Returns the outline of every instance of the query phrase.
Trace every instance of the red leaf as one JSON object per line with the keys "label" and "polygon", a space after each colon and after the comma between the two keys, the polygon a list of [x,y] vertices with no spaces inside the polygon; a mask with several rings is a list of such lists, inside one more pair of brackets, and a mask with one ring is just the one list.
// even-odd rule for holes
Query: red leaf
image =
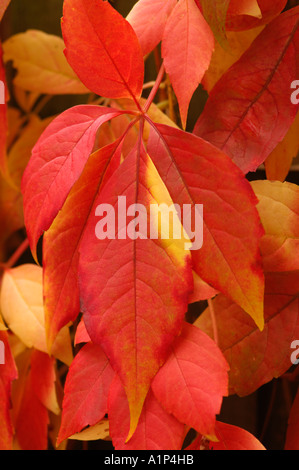
{"label": "red leaf", "polygon": [[55,366],[56,362],[55,358],[49,356],[49,355],[36,350],[33,350],[31,357],[32,390],[35,395],[46,408],[51,411],[55,414],[59,414],[60,410],[57,402],[55,385],[56,379]]}
{"label": "red leaf", "polygon": [[[193,288],[190,254],[183,248],[184,243],[165,240],[145,238],[144,228],[140,227],[141,239],[125,235],[126,221],[122,219],[127,213],[127,207],[137,204],[142,204],[147,208],[161,199],[167,202],[170,198],[152,163],[141,145],[129,154],[101,191],[95,201],[94,208],[103,203],[111,205],[117,215],[115,223],[116,227],[115,239],[110,232],[110,239],[97,240],[95,233],[95,221],[91,218],[87,225],[80,248],[79,279],[81,302],[85,325],[92,341],[101,345],[109,358],[112,366],[119,375],[124,385],[129,401],[131,417],[131,432],[135,430],[151,380],[164,361],[174,337],[179,333],[187,307],[189,294]],[[118,196],[126,196],[125,208],[118,207]],[[147,220],[145,231],[149,228]]]}
{"label": "red leaf", "polygon": [[132,27],[108,2],[100,0],[65,0],[62,23],[62,31],[66,47],[66,58],[83,83],[95,93],[110,98],[133,98],[136,102],[141,95],[143,83],[144,65],[140,45]]}
{"label": "red leaf", "polygon": [[130,418],[129,408],[126,395],[120,380],[117,375],[111,385],[108,401],[108,412],[110,433],[115,450],[181,450],[184,437],[185,426],[181,423],[173,416],[164,410],[155,398],[151,390],[149,392],[145,401],[138,425],[135,432],[130,440],[126,443],[126,438],[128,434],[130,426]]}
{"label": "red leaf", "polygon": [[174,202],[183,207],[183,204],[203,204],[203,244],[201,248],[192,251],[193,269],[202,279],[216,290],[224,293],[244,308],[262,330],[263,324],[263,300],[264,282],[261,259],[259,251],[259,242],[263,232],[255,205],[257,200],[249,184],[228,157],[207,142],[192,135],[170,127],[156,124],[151,133],[148,145],[148,151],[165,183]]}
{"label": "red leaf", "polygon": [[187,115],[190,101],[195,90],[199,84],[209,66],[214,46],[214,39],[212,31],[199,10],[196,6],[193,0],[180,0],[172,11],[165,27],[162,43],[162,57],[163,55],[166,70],[169,75],[173,88],[178,100],[183,127],[186,128]]}
{"label": "red leaf", "polygon": [[11,386],[13,381],[17,379],[18,375],[8,340],[8,333],[4,331],[0,331],[0,359],[1,357],[0,366],[0,420],[1,424],[0,429],[0,450],[12,450],[13,438],[13,427],[10,414],[11,402]]}
{"label": "red leaf", "polygon": [[139,0],[134,6],[127,17],[127,21],[132,25],[137,36],[143,52],[143,55],[150,53],[159,43],[162,39],[164,29],[168,18],[172,10],[176,4],[178,0]]}
{"label": "red leaf", "polygon": [[64,112],[51,122],[38,141],[33,150],[31,158],[24,173],[22,181],[22,190],[24,201],[24,217],[31,248],[35,256],[36,245],[43,232],[48,229],[61,208],[70,190],[79,177],[93,149],[97,131],[101,124],[122,113],[110,108],[82,105],[74,107]]}
{"label": "red leaf", "polygon": [[[266,450],[264,446],[250,433],[244,429],[236,426],[216,421],[216,435],[219,442],[208,442],[206,445],[209,450]],[[202,450],[202,436],[198,436],[194,442],[184,450]]]}
{"label": "red leaf", "polygon": [[[16,385],[19,387],[20,403],[14,402],[14,421],[17,440],[22,450],[46,450],[48,446],[48,428],[49,420],[47,408],[43,405],[36,393],[37,385],[41,380],[41,378],[34,375],[39,372],[37,367],[30,368],[30,362],[23,370],[22,382]],[[45,354],[32,350],[30,361],[34,361],[34,355],[41,355]],[[47,363],[52,365],[51,361]]]}
{"label": "red leaf", "polygon": [[[219,346],[230,366],[229,379],[229,388],[230,394],[236,393],[240,396],[245,396],[254,392],[260,387],[271,380],[280,376],[288,370],[292,364],[290,358],[291,353],[290,344],[299,337],[299,319],[298,300],[299,270],[291,273],[270,273],[266,274],[265,299],[265,325],[263,331],[259,331],[253,322],[242,309],[222,295],[217,296],[213,303],[216,318],[219,341]],[[213,330],[208,309],[196,320],[196,325],[213,338]]]}
{"label": "red leaf", "polygon": [[264,446],[251,434],[247,431],[239,427],[231,425],[217,421],[216,426],[216,435],[220,442],[211,443],[211,447],[215,450],[266,450]]}
{"label": "red leaf", "polygon": [[255,170],[266,158],[285,136],[295,117],[298,107],[291,103],[290,97],[291,93],[290,87],[291,83],[299,74],[297,57],[299,52],[299,6],[279,16],[267,26],[238,61],[221,77],[212,90],[203,112],[195,125],[194,133],[207,140],[228,154],[244,173]]}
{"label": "red leaf", "polygon": [[223,396],[227,394],[228,377],[227,376],[228,366],[222,354],[214,342],[198,328],[185,322],[180,336],[174,341],[171,354],[152,382],[152,389],[156,397],[165,409],[179,420],[204,435],[214,436],[216,415],[220,410]]}
{"label": "red leaf", "polygon": [[64,440],[73,435],[79,432],[85,427],[89,425],[91,426],[97,423],[104,417],[107,412],[107,400],[110,384],[114,376],[114,373],[106,356],[99,345],[89,343],[84,346],[75,357],[70,367],[66,380],[64,392],[62,419],[57,442],[57,446]]}
{"label": "red leaf", "polygon": [[82,343],[87,343],[91,341],[91,340],[87,331],[83,320],[81,320],[77,327],[75,337],[74,344],[76,345]]}
{"label": "red leaf", "polygon": [[194,289],[192,293],[189,298],[189,303],[197,302],[203,300],[209,299],[213,297],[217,294],[220,293],[214,289],[206,283],[194,272],[193,271],[194,285]]}
{"label": "red leaf", "polygon": [[78,279],[77,275],[79,258],[79,247],[87,221],[90,216],[95,197],[105,178],[110,173],[119,165],[120,155],[118,148],[120,144],[120,140],[101,149],[90,156],[81,176],[72,188],[63,207],[57,216],[49,230],[44,234],[43,245],[43,278],[45,313],[45,319],[48,345],[50,349],[57,334],[62,327],[75,320],[80,311],[80,305]]}

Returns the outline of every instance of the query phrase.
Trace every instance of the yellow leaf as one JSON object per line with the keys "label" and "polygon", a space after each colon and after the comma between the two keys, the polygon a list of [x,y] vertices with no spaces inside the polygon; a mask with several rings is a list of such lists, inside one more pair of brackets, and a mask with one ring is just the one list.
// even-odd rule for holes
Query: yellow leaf
{"label": "yellow leaf", "polygon": [[64,47],[63,39],[57,36],[48,34],[37,30],[29,30],[24,33],[20,33],[11,37],[3,43],[4,57],[4,62],[13,61],[14,66],[17,70],[17,74],[14,80],[15,85],[26,90],[43,94],[57,95],[58,94],[84,94],[90,92],[81,82],[68,63],[63,53]]}
{"label": "yellow leaf", "polygon": [[10,334],[9,337],[9,343],[12,354],[15,360],[26,350],[27,350],[26,346],[16,335],[12,334]]}
{"label": "yellow leaf", "polygon": [[[0,304],[3,317],[9,328],[28,348],[33,348],[46,353],[48,353],[46,339],[43,299],[42,268],[33,264],[26,264],[5,271],[3,278],[0,295]],[[72,351],[69,330],[66,326],[59,333],[53,347],[52,352],[53,356],[70,366],[72,359]]]}
{"label": "yellow leaf", "polygon": [[259,27],[244,31],[235,32],[231,31],[226,31],[227,41],[225,49],[217,42],[216,42],[210,65],[202,81],[203,86],[209,93],[219,79],[242,55],[248,48],[264,27],[264,26]]}
{"label": "yellow leaf", "polygon": [[34,146],[41,134],[51,122],[53,118],[52,117],[42,120],[37,116],[32,114],[18,139],[13,144],[8,154],[8,166],[11,179],[16,189],[20,190],[22,176],[26,166],[30,158],[33,146]]}
{"label": "yellow leaf", "polygon": [[262,18],[262,13],[258,3],[257,0],[232,0],[230,7],[233,11],[235,15],[246,15],[258,18]]}
{"label": "yellow leaf", "polygon": [[257,180],[250,183],[259,201],[257,207],[261,221],[265,230],[265,234],[262,238],[260,244],[260,248],[263,260],[264,272],[287,272],[299,270],[299,189],[298,185],[292,183],[286,182],[262,180]]}
{"label": "yellow leaf", "polygon": [[101,421],[93,426],[91,426],[85,429],[79,433],[75,434],[68,439],[70,439],[83,441],[106,440],[110,440],[109,435],[109,423],[108,419],[104,419]]}
{"label": "yellow leaf", "polygon": [[265,162],[265,168],[268,181],[269,180],[277,180],[283,182],[285,179],[290,169],[293,160],[297,155],[299,151],[299,113],[297,113],[296,117],[293,123],[285,137],[276,147],[272,152],[267,158]]}

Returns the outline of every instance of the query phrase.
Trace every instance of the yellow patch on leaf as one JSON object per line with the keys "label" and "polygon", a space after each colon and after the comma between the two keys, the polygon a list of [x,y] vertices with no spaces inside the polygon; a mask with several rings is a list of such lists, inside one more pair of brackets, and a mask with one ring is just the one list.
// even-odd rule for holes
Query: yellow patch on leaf
{"label": "yellow patch on leaf", "polygon": [[209,68],[202,79],[202,85],[209,93],[220,78],[242,55],[246,51],[253,41],[263,29],[263,26],[248,30],[235,32],[230,30],[226,32],[227,41],[224,48],[217,41],[215,44],[215,48]]}

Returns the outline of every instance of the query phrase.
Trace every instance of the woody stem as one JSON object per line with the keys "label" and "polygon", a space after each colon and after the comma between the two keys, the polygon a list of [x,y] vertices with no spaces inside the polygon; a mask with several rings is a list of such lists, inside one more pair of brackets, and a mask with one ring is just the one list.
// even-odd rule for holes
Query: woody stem
{"label": "woody stem", "polygon": [[26,250],[29,246],[29,243],[28,238],[26,238],[17,249],[9,259],[4,265],[6,269],[8,269],[14,266],[14,265]]}

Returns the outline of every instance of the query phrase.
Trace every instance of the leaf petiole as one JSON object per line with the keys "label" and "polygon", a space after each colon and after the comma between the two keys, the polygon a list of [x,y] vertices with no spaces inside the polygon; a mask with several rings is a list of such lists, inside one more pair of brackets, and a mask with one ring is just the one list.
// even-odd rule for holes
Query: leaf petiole
{"label": "leaf petiole", "polygon": [[165,68],[163,63],[162,62],[157,78],[153,87],[144,106],[143,111],[143,113],[147,113],[148,110],[153,101],[156,94],[164,77],[165,72]]}

